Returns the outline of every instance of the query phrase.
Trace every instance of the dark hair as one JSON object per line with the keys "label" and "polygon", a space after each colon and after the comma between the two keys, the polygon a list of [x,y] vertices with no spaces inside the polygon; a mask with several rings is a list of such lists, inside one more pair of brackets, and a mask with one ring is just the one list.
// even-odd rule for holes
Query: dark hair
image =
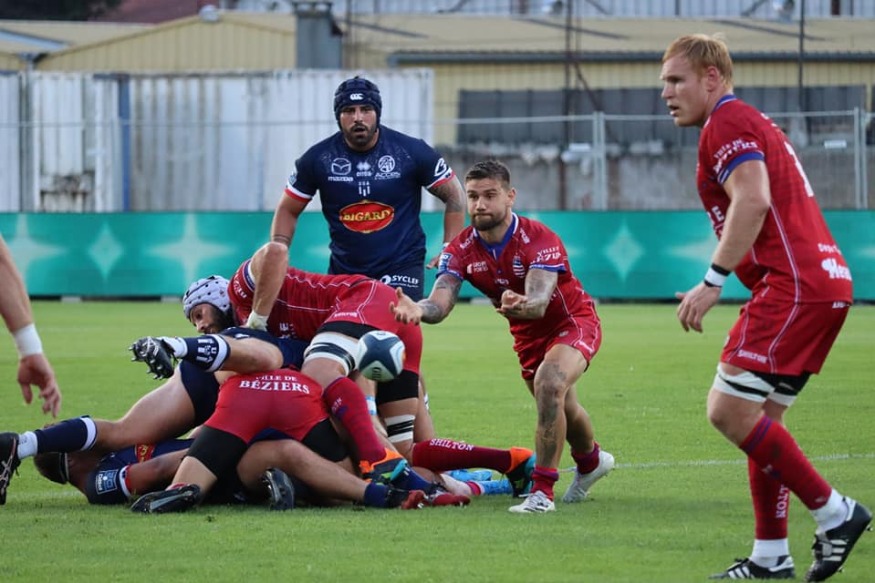
{"label": "dark hair", "polygon": [[495,179],[501,182],[504,187],[510,187],[510,171],[505,165],[496,159],[488,159],[477,163],[470,167],[465,176],[465,181],[485,179]]}
{"label": "dark hair", "polygon": [[380,92],[378,86],[374,83],[362,77],[357,76],[350,79],[345,80],[337,87],[334,97],[334,111],[336,120],[339,122],[341,111],[345,108],[354,105],[358,105],[365,104],[373,107],[377,116],[377,123],[379,123],[382,107],[382,102]]}

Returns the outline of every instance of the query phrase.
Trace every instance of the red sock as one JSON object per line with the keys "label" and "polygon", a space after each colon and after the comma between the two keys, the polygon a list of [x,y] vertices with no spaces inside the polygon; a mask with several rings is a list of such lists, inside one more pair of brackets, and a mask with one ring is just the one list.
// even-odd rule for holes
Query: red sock
{"label": "red sock", "polygon": [[533,483],[531,492],[542,491],[548,496],[550,500],[554,500],[553,486],[559,478],[559,474],[556,468],[547,468],[535,465],[532,477]]}
{"label": "red sock", "polygon": [[785,539],[788,535],[788,517],[790,498],[790,490],[785,486],[761,470],[752,459],[748,458],[749,481],[755,517],[755,539],[760,540],[768,540]]}
{"label": "red sock", "polygon": [[778,482],[787,486],[803,503],[809,509],[815,509],[822,506],[828,501],[832,488],[814,468],[785,427],[764,415],[742,443],[740,447],[761,469]]}
{"label": "red sock", "polygon": [[413,448],[412,455],[412,465],[424,467],[435,472],[441,472],[450,470],[477,467],[493,469],[499,472],[507,472],[511,463],[511,453],[507,450],[476,446],[447,439],[436,438],[423,442],[416,443]]}
{"label": "red sock", "polygon": [[578,472],[582,474],[586,474],[595,470],[599,464],[599,458],[600,448],[598,443],[594,441],[594,447],[591,453],[580,454],[572,450],[571,452],[571,456],[576,463]]}
{"label": "red sock", "polygon": [[372,463],[379,461],[385,457],[386,449],[379,439],[373,426],[364,395],[358,385],[347,377],[341,377],[330,384],[323,392],[323,399],[334,417],[338,419],[349,434],[355,445],[359,459]]}

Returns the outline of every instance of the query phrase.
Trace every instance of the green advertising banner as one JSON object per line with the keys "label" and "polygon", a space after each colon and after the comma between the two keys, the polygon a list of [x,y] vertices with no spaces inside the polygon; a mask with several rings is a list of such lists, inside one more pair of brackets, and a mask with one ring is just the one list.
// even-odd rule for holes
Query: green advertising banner
{"label": "green advertising banner", "polygon": [[[191,281],[214,273],[228,276],[267,239],[272,213],[220,213],[30,214],[0,214],[0,231],[11,249],[32,296],[143,297],[181,295]],[[604,299],[643,300],[668,300],[701,280],[716,242],[706,215],[700,211],[580,212],[526,212],[555,230],[566,244],[575,273],[594,297]],[[851,268],[857,300],[875,301],[875,211],[832,211],[824,214]],[[323,273],[328,265],[328,239],[325,221],[320,213],[305,213],[299,222],[291,254],[295,267]],[[431,255],[438,253],[442,235],[442,213],[427,213],[422,216]],[[727,299],[745,299],[748,292],[732,277],[722,296]],[[470,298],[479,294],[466,284],[461,295]],[[426,291],[430,289],[434,273],[427,273]]]}

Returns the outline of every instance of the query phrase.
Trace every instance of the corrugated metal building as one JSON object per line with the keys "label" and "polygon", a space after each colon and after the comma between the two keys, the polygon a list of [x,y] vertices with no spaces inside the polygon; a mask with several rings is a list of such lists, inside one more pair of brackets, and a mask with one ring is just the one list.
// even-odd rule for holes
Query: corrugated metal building
{"label": "corrugated metal building", "polygon": [[[468,156],[485,152],[515,156],[545,174],[539,181],[562,193],[573,180],[564,178],[558,186],[548,182],[555,173],[556,158],[573,147],[604,143],[615,150],[583,156],[575,184],[581,192],[559,195],[555,208],[606,208],[632,191],[620,178],[628,175],[633,186],[651,167],[651,158],[678,145],[688,149],[696,134],[677,132],[658,97],[660,60],[664,48],[674,37],[691,32],[724,33],[736,60],[736,80],[743,98],[752,90],[755,102],[770,113],[810,108],[819,111],[872,110],[875,75],[875,38],[872,19],[818,19],[805,21],[800,61],[800,23],[745,19],[569,19],[546,16],[416,15],[353,15],[322,29],[325,38],[342,29],[345,69],[413,73],[410,69],[433,71],[428,110],[417,110],[422,119],[398,118],[406,123],[421,122],[430,130],[417,133],[453,156],[456,167],[464,167]],[[87,130],[75,138],[89,158],[73,165],[94,173],[94,192],[104,191],[107,207],[145,209],[189,191],[182,183],[189,159],[202,158],[194,173],[216,179],[212,168],[235,168],[210,152],[196,136],[218,126],[231,138],[239,129],[240,139],[224,141],[246,147],[254,159],[264,143],[264,125],[283,126],[299,123],[290,112],[302,98],[296,93],[265,115],[259,110],[265,95],[261,78],[286,74],[326,47],[311,29],[304,34],[294,14],[218,12],[218,19],[191,17],[153,26],[119,29],[100,23],[37,30],[46,23],[0,23],[0,33],[12,26],[29,26],[28,55],[41,54],[39,60],[23,61],[20,39],[0,34],[0,43],[14,43],[11,57],[19,70],[30,63],[42,74],[76,71],[120,72],[131,76],[128,92],[143,88],[142,99],[124,99],[113,93],[82,119],[34,118],[24,110],[2,109],[0,124],[32,152],[39,137],[16,129],[32,126],[66,135],[65,122]],[[46,142],[34,163],[16,163],[20,147],[0,149],[3,166],[21,169],[21,176],[3,180],[12,193],[20,183],[24,209],[41,208],[37,197],[45,175],[65,177],[52,158]],[[860,165],[861,117],[855,114],[835,123],[830,119],[812,121],[818,140],[856,144],[823,155],[824,176],[836,175],[836,151],[844,157],[844,176]],[[248,184],[275,185],[296,154],[288,150],[277,164],[252,160],[246,172],[234,172]],[[104,142],[92,144],[89,132],[102,124],[145,129],[129,145],[131,152],[112,154],[133,164],[118,165],[102,149],[129,143],[109,132]],[[229,188],[226,202],[214,200],[186,204],[185,208],[208,208],[212,205],[234,208],[265,208],[273,187],[254,187],[243,207]],[[641,152],[642,171],[610,170],[607,160],[625,153]],[[419,103],[416,90],[403,86],[384,88],[393,110],[408,99]],[[591,115],[595,110],[627,119],[567,123],[532,119]],[[836,189],[844,207],[864,197],[852,189]],[[328,96],[324,108],[311,122],[333,127]],[[666,180],[665,206],[674,204],[676,180]],[[8,79],[0,87],[13,96],[18,79]],[[129,102],[133,110],[123,114],[112,106]],[[136,183],[126,188],[121,166]],[[137,103],[153,103],[153,110],[137,110]],[[52,110],[52,99],[45,99],[41,111]],[[641,208],[637,199],[620,207]],[[659,119],[628,120],[630,114]],[[80,40],[69,39],[75,27]],[[95,182],[104,176],[103,190]],[[174,131],[178,140],[167,142]]]}
{"label": "corrugated metal building", "polygon": [[[429,67],[435,71],[436,119],[460,118],[462,91],[595,90],[609,88],[658,88],[660,60],[665,47],[677,36],[690,33],[723,33],[736,61],[736,82],[739,86],[795,88],[799,82],[800,23],[741,19],[578,19],[571,21],[546,17],[504,17],[473,15],[414,15],[384,14],[357,17],[343,23],[346,35],[348,66],[355,68],[406,67]],[[875,37],[872,20],[820,19],[805,22],[802,46],[804,53],[803,81],[806,86],[864,86],[866,90],[865,107],[872,109],[872,87],[875,82]],[[453,142],[452,136],[444,135],[443,139]]]}

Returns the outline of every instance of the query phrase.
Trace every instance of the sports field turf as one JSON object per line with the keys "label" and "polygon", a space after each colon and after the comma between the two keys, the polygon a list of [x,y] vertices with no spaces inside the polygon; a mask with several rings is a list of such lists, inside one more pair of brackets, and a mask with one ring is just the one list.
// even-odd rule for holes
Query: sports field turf
{"label": "sports field turf", "polygon": [[[340,509],[270,513],[262,508],[203,507],[185,515],[136,516],[125,508],[90,507],[75,490],[44,481],[26,459],[11,485],[6,506],[0,508],[0,581],[342,581],[699,582],[751,551],[752,521],[743,456],[707,425],[703,404],[725,333],[738,308],[732,305],[718,307],[705,320],[705,334],[685,334],[676,322],[673,304],[629,305],[601,304],[604,333],[602,351],[577,387],[581,400],[592,414],[601,446],[615,455],[619,466],[593,489],[591,499],[580,505],[558,505],[558,512],[546,515],[511,515],[509,497],[479,497],[467,508],[432,508],[416,512]],[[426,327],[425,371],[438,435],[490,446],[532,445],[535,408],[521,381],[505,323],[488,306],[460,305],[444,324]],[[191,334],[178,304],[115,302],[35,303],[35,312],[43,340],[63,387],[63,417],[85,414],[115,419],[155,384],[141,363],[129,362],[128,344],[142,335]],[[813,378],[787,419],[790,427],[814,463],[838,489],[875,508],[875,307],[855,307],[821,375]],[[24,407],[14,379],[16,363],[11,339],[0,353],[0,430],[26,430],[48,422],[36,406]],[[797,499],[791,503],[790,541],[800,579],[808,565],[814,522]],[[875,582],[875,533],[866,533],[836,582]],[[571,479],[566,471],[556,488],[560,496]],[[562,468],[572,467],[566,448]]]}

